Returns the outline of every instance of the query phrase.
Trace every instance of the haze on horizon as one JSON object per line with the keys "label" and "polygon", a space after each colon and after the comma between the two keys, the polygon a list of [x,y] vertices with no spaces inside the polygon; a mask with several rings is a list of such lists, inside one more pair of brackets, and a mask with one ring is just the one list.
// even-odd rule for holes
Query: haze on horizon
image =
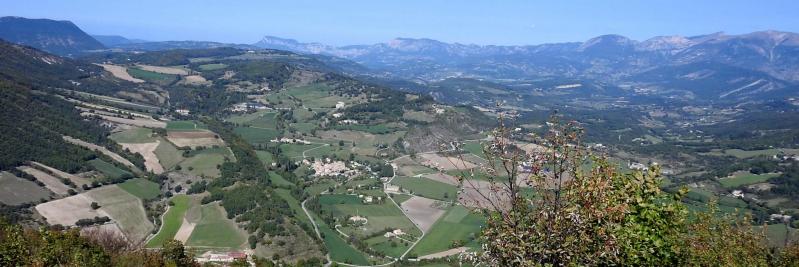
{"label": "haze on horizon", "polygon": [[448,42],[502,45],[581,41],[603,34],[619,34],[638,40],[663,35],[691,36],[723,31],[730,34],[736,34],[767,30],[799,32],[799,1],[764,1],[755,5],[747,1],[644,1],[638,2],[615,0],[598,3],[594,1],[576,1],[569,3],[542,3],[518,0],[497,3],[490,1],[476,1],[465,4],[454,4],[450,1],[332,1],[328,2],[306,1],[238,1],[234,3],[179,1],[61,1],[32,0],[21,2],[5,3],[0,16],[18,16],[72,21],[90,34],[115,35],[154,41],[179,40],[198,40],[237,43],[254,43],[266,35],[296,39],[303,42],[318,42],[335,45],[368,44],[383,42],[397,37],[428,38]]}

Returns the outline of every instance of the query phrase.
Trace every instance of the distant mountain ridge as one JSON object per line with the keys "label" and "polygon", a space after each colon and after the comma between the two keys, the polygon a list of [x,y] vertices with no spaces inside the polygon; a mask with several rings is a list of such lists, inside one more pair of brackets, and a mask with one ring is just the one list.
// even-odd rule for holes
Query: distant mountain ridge
{"label": "distant mountain ridge", "polygon": [[742,101],[767,97],[799,96],[799,34],[775,31],[763,31],[737,35],[728,35],[720,32],[697,36],[658,36],[640,42],[615,34],[598,36],[582,42],[508,46],[449,43],[428,39],[397,38],[387,42],[370,45],[333,46],[316,43],[302,43],[296,40],[267,36],[253,45],[258,47],[287,50],[301,53],[320,54],[344,58],[365,66],[375,73],[385,73],[396,78],[434,82],[456,77],[495,81],[506,84],[521,83],[525,80],[557,77],[590,80],[627,87],[634,91],[655,94],[677,95],[681,97],[725,101]]}
{"label": "distant mountain ridge", "polygon": [[95,39],[107,47],[111,47],[119,45],[142,43],[148,42],[150,41],[138,39],[130,39],[122,36],[116,35],[90,35]]}
{"label": "distant mountain ridge", "polygon": [[47,19],[31,19],[19,17],[0,17],[0,38],[12,42],[26,45],[46,51],[55,54],[63,56],[74,56],[89,50],[105,49],[104,45],[90,36],[70,21],[59,21]]}
{"label": "distant mountain ridge", "polygon": [[[468,45],[456,43],[447,43],[429,39],[396,38],[387,42],[370,45],[358,45],[337,47],[316,43],[302,43],[295,40],[268,36],[253,45],[263,48],[282,49],[304,53],[325,54],[349,59],[375,69],[400,68],[405,62],[417,65],[433,64],[440,66],[442,70],[429,75],[428,79],[442,79],[450,76],[451,72],[459,72],[476,77],[486,76],[473,69],[486,68],[489,62],[519,70],[528,69],[531,75],[548,75],[558,73],[574,76],[597,74],[623,74],[630,67],[643,68],[666,64],[680,64],[712,61],[765,72],[780,79],[799,82],[799,34],[775,31],[763,31],[739,35],[728,35],[721,33],[690,37],[676,36],[660,36],[637,42],[621,35],[606,35],[595,37],[584,42],[510,46],[492,45]],[[612,68],[612,70],[596,72],[598,68]],[[455,66],[460,66],[458,70],[446,71]],[[557,57],[560,62],[552,62]]]}

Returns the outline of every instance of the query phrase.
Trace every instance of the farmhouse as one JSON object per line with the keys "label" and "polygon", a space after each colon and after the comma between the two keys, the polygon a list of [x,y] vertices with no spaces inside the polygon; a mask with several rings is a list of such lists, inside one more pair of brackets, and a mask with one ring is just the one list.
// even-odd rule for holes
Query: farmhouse
{"label": "farmhouse", "polygon": [[384,237],[388,238],[400,236],[406,234],[400,229],[394,229],[396,230],[386,232],[384,235]]}

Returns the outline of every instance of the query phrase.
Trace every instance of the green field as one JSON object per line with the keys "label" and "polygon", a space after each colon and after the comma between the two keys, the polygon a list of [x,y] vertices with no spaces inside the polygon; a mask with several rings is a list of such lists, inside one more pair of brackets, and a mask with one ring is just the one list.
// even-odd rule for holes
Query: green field
{"label": "green field", "polygon": [[12,174],[7,172],[0,172],[0,202],[7,205],[16,205],[24,203],[33,202],[43,199],[48,199],[51,192],[44,188],[39,186],[33,182],[19,178]]}
{"label": "green field", "polygon": [[368,265],[369,263],[365,255],[348,244],[340,237],[338,233],[333,230],[322,220],[318,216],[314,216],[314,220],[317,224],[320,232],[323,236],[323,240],[330,254],[330,257],[335,261],[348,263],[362,265]]}
{"label": "green field", "polygon": [[94,159],[87,162],[95,169],[101,172],[105,176],[110,179],[122,179],[133,176],[131,173],[125,170],[121,169],[114,165],[100,159]]}
{"label": "green field", "polygon": [[779,173],[755,174],[749,173],[743,174],[736,174],[731,177],[719,179],[719,182],[726,188],[735,188],[746,185],[765,182],[770,179],[776,177],[780,175]]}
{"label": "green field", "polygon": [[132,77],[164,85],[171,83],[177,79],[177,75],[166,74],[155,72],[148,71],[134,67],[130,67],[126,70]]}
{"label": "green field", "polygon": [[157,198],[160,194],[160,189],[158,184],[154,182],[145,179],[139,178],[136,178],[125,181],[124,183],[118,184],[120,188],[135,196],[144,200],[147,200]]}
{"label": "green field", "polygon": [[119,143],[145,143],[154,142],[155,140],[152,136],[152,130],[147,128],[136,127],[134,128],[114,133],[109,136],[109,138]]}
{"label": "green field", "polygon": [[225,158],[232,159],[232,156],[227,148],[222,147],[220,148],[209,148],[200,151],[179,163],[183,171],[199,176],[212,177],[212,178],[219,177],[221,171],[216,167],[224,162]]}
{"label": "green field", "polygon": [[170,240],[174,237],[181,225],[185,214],[190,204],[191,200],[189,196],[183,195],[176,195],[171,200],[175,205],[170,207],[169,209],[163,217],[162,226],[158,233],[147,242],[147,247],[159,247],[166,241]]}
{"label": "green field", "polygon": [[[365,241],[369,246],[371,248],[375,250],[383,253],[388,256],[395,257],[403,256],[401,255],[408,249],[410,245],[408,242],[402,242],[397,239],[389,239],[384,236],[380,235],[366,240]],[[392,243],[394,244],[392,247]]]}
{"label": "green field", "polygon": [[[766,226],[765,234],[768,239],[770,246],[775,247],[783,247],[786,243],[786,238],[788,242],[793,242],[797,241],[797,229],[793,228],[787,229],[786,228],[785,224],[770,224]],[[758,233],[763,230],[763,226],[755,226],[754,228]]]}
{"label": "green field", "polygon": [[734,149],[728,149],[724,151],[724,155],[725,154],[734,156],[738,158],[747,158],[759,156],[769,156],[776,155],[780,153],[793,154],[799,154],[799,149],[772,149],[756,150],[752,150],[746,151],[748,150]]}
{"label": "green field", "polygon": [[287,157],[291,159],[300,158],[302,157],[302,152],[306,150],[320,146],[322,145],[317,144],[313,144],[309,145],[301,144],[281,144],[280,147],[282,154],[286,155]]}
{"label": "green field", "polygon": [[159,144],[154,152],[160,163],[164,168],[164,169],[169,170],[173,168],[180,162],[184,159],[182,156],[182,151],[178,150],[173,144],[161,138]]}
{"label": "green field", "polygon": [[257,111],[259,112],[238,115],[234,115],[226,119],[227,121],[243,125],[245,124],[249,126],[260,128],[276,129],[276,113],[271,111]]}
{"label": "green field", "polygon": [[278,173],[270,171],[268,175],[272,184],[279,186],[294,186],[294,184],[290,182],[280,175]]}
{"label": "green field", "polygon": [[240,136],[246,141],[252,144],[263,144],[268,143],[272,140],[277,138],[280,134],[280,131],[276,130],[259,128],[245,127],[236,127],[233,132]]}
{"label": "green field", "polygon": [[246,242],[246,238],[245,234],[238,230],[234,222],[226,218],[224,210],[220,207],[218,203],[211,203],[202,206],[200,218],[191,235],[186,243],[189,246],[205,246],[212,247],[239,248]]}
{"label": "green field", "polygon": [[166,129],[168,130],[183,131],[196,130],[207,129],[207,126],[200,122],[192,121],[171,121],[167,123]]}
{"label": "green field", "polygon": [[470,239],[478,235],[481,230],[481,226],[485,224],[485,219],[480,215],[472,213],[465,207],[459,205],[454,206],[437,221],[421,241],[413,248],[412,253],[418,256],[426,255],[450,249],[450,245],[456,240],[461,240],[468,246],[476,246],[476,241],[470,241]]}
{"label": "green field", "polygon": [[276,194],[282,198],[287,202],[294,213],[297,220],[304,222],[311,226],[310,221],[302,209],[300,202],[295,198],[293,197],[288,189],[279,188],[275,190]]}
{"label": "green field", "polygon": [[395,177],[391,183],[402,187],[405,192],[411,191],[412,194],[428,198],[449,201],[457,198],[457,188],[456,186],[424,178],[406,177]]}
{"label": "green field", "polygon": [[341,231],[367,235],[383,231],[386,229],[401,229],[405,232],[414,235],[420,235],[419,231],[409,219],[392,203],[388,200],[381,204],[362,204],[361,200],[357,196],[337,194],[332,195],[323,195],[319,196],[319,201],[322,205],[323,209],[329,212],[335,217],[343,218],[358,215],[368,218],[368,223],[362,227],[355,229],[344,227]]}
{"label": "green field", "polygon": [[256,150],[256,154],[259,159],[264,165],[265,166],[271,166],[271,163],[275,162],[273,157],[271,153],[267,151],[258,150],[257,152]]}
{"label": "green field", "polygon": [[465,142],[462,148],[462,149],[471,153],[478,156],[478,157],[485,158],[485,156],[482,145],[479,141],[471,141],[469,142]]}
{"label": "green field", "polygon": [[215,70],[222,69],[227,67],[227,65],[222,63],[214,63],[210,64],[206,64],[200,65],[198,66],[200,70],[205,71],[210,71]]}
{"label": "green field", "polygon": [[148,218],[141,201],[138,197],[119,187],[120,186],[105,186],[88,191],[85,193],[98,202],[102,210],[108,213],[115,220],[117,224],[127,237],[137,241],[142,240],[151,233],[154,226]]}

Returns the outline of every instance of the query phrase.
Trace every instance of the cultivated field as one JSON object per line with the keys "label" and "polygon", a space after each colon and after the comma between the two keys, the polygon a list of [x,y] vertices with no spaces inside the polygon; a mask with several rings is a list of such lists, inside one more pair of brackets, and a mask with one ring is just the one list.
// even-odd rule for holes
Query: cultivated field
{"label": "cultivated field", "polygon": [[48,223],[52,225],[57,224],[68,226],[74,226],[76,222],[80,219],[99,217],[106,216],[112,217],[103,209],[99,209],[95,210],[90,207],[91,203],[96,201],[85,193],[80,194],[40,204],[35,207],[35,210],[44,217],[46,218]]}
{"label": "cultivated field", "polygon": [[103,174],[106,178],[113,179],[125,179],[134,176],[129,172],[125,170],[121,169],[114,165],[101,159],[97,158],[89,161],[88,162],[91,166]]}
{"label": "cultivated field", "polygon": [[404,192],[409,192],[415,195],[433,199],[449,201],[456,199],[457,193],[458,192],[457,187],[450,184],[444,183],[429,179],[420,177],[397,177],[392,180],[392,184],[400,186]]}
{"label": "cultivated field", "polygon": [[410,220],[421,229],[427,234],[433,225],[445,212],[445,210],[439,207],[443,205],[432,199],[414,196],[406,201],[402,202],[401,207]]}
{"label": "cultivated field", "polygon": [[435,173],[423,175],[422,177],[435,181],[442,183],[445,183],[450,185],[457,186],[459,185],[458,178],[454,176],[444,173],[442,173],[438,172],[440,173]]}
{"label": "cultivated field", "polygon": [[141,199],[146,200],[153,199],[158,197],[160,193],[159,185],[157,183],[141,178],[135,178],[127,180],[123,183],[117,185],[118,187],[135,196]]}
{"label": "cultivated field", "polygon": [[422,256],[449,250],[454,241],[459,241],[467,246],[478,246],[473,240],[480,232],[485,219],[478,214],[472,213],[466,208],[462,206],[456,205],[449,209],[443,217],[434,224],[430,230],[420,242],[413,248],[412,253]]}
{"label": "cultivated field", "polygon": [[185,213],[191,204],[191,197],[184,195],[175,195],[170,201],[175,204],[169,207],[168,211],[162,216],[162,224],[157,234],[148,240],[147,245],[149,247],[161,247],[164,242],[174,238],[183,222]]}
{"label": "cultivated field", "polygon": [[105,70],[109,72],[114,76],[120,79],[136,83],[142,83],[146,81],[139,79],[138,79],[131,76],[127,71],[125,67],[121,66],[105,64],[94,64],[103,67]]}
{"label": "cultivated field", "polygon": [[87,191],[85,194],[99,204],[102,211],[108,214],[122,231],[128,239],[137,241],[142,240],[148,236],[152,230],[154,226],[147,218],[142,202],[140,199],[115,185],[110,185]]}
{"label": "cultivated field", "polygon": [[133,144],[142,143],[150,143],[156,140],[152,135],[153,134],[152,130],[148,128],[136,127],[132,127],[132,128],[110,134],[109,138],[119,143],[129,143]]}
{"label": "cultivated field", "polygon": [[87,116],[98,116],[107,121],[115,123],[128,125],[141,127],[154,128],[165,128],[167,124],[164,122],[156,120],[149,118],[144,118],[136,117],[132,119],[116,117],[112,116],[100,115],[94,113],[84,112],[80,115]]}
{"label": "cultivated field", "polygon": [[190,147],[194,148],[198,146],[203,146],[210,147],[216,145],[220,146],[224,146],[223,141],[217,137],[215,133],[208,131],[168,131],[167,139],[178,147]]}
{"label": "cultivated field", "polygon": [[216,202],[208,204],[202,206],[200,212],[202,213],[186,243],[189,246],[200,246],[217,247],[238,248],[245,244],[247,235],[241,230],[237,226],[232,220],[227,219],[225,210]]}
{"label": "cultivated field", "polygon": [[161,165],[155,153],[156,148],[159,146],[160,142],[158,139],[154,142],[150,143],[119,143],[124,149],[128,149],[133,153],[137,153],[141,154],[144,158],[145,162],[144,162],[146,170],[156,174],[160,174],[164,172],[164,168]]}
{"label": "cultivated field", "polygon": [[468,179],[463,182],[463,186],[458,196],[458,202],[464,206],[471,207],[494,209],[495,207],[491,204],[498,205],[496,208],[503,208],[502,204],[508,204],[509,197],[507,193],[499,186],[490,182],[481,180]]}
{"label": "cultivated field", "polygon": [[741,186],[760,183],[765,182],[772,178],[776,177],[780,175],[780,173],[753,174],[746,171],[740,171],[735,173],[730,176],[719,179],[719,182],[726,188],[736,188]]}
{"label": "cultivated field", "polygon": [[321,195],[319,200],[323,207],[331,212],[335,217],[344,217],[348,218],[356,215],[368,218],[368,221],[365,225],[356,229],[344,227],[339,229],[345,232],[366,235],[385,231],[385,229],[401,229],[407,233],[419,233],[419,231],[413,224],[394,204],[389,201],[379,204],[362,204],[360,199],[357,196],[336,194],[338,195]]}
{"label": "cultivated field", "polygon": [[181,162],[179,164],[184,172],[199,176],[212,177],[219,177],[220,171],[216,166],[223,164],[226,158],[233,160],[234,158],[227,147],[221,147],[219,148],[211,148],[200,151],[197,154],[185,159]]}
{"label": "cultivated field", "polygon": [[471,162],[455,157],[438,155],[437,153],[428,153],[419,155],[421,159],[421,164],[429,167],[445,171],[450,170],[460,170],[471,169],[477,166],[477,165]]}
{"label": "cultivated field", "polygon": [[200,130],[204,130],[208,128],[202,123],[194,121],[169,121],[166,126],[167,130],[183,131]]}
{"label": "cultivated field", "polygon": [[182,156],[182,151],[180,151],[171,143],[163,139],[159,138],[160,143],[156,148],[154,152],[159,160],[159,164],[162,165],[165,170],[170,170],[176,166],[180,162],[184,159]]}
{"label": "cultivated field", "polygon": [[31,162],[31,166],[37,168],[46,170],[54,174],[60,178],[64,178],[68,179],[74,183],[75,183],[77,187],[81,187],[83,184],[87,184],[91,182],[90,180],[79,176],[67,173],[62,171],[40,163],[36,162]]}
{"label": "cultivated field", "polygon": [[188,75],[188,71],[184,69],[180,68],[170,67],[157,66],[147,65],[140,65],[142,64],[136,66],[144,70],[154,72],[165,74],[178,75]]}
{"label": "cultivated field", "polygon": [[125,158],[107,149],[107,148],[90,143],[74,138],[67,136],[63,136],[63,139],[68,142],[87,148],[91,150],[98,151],[110,157],[114,160],[126,166],[132,170],[136,171],[140,171],[135,165]]}
{"label": "cultivated field", "polygon": [[64,184],[62,182],[60,179],[42,171],[28,166],[19,166],[18,169],[33,176],[38,180],[44,183],[45,187],[54,193],[60,195],[67,195],[70,188]]}
{"label": "cultivated field", "polygon": [[48,190],[39,186],[33,182],[20,178],[19,178],[12,174],[7,172],[0,172],[0,202],[7,205],[16,205],[38,201],[42,199],[49,199],[50,193]]}

